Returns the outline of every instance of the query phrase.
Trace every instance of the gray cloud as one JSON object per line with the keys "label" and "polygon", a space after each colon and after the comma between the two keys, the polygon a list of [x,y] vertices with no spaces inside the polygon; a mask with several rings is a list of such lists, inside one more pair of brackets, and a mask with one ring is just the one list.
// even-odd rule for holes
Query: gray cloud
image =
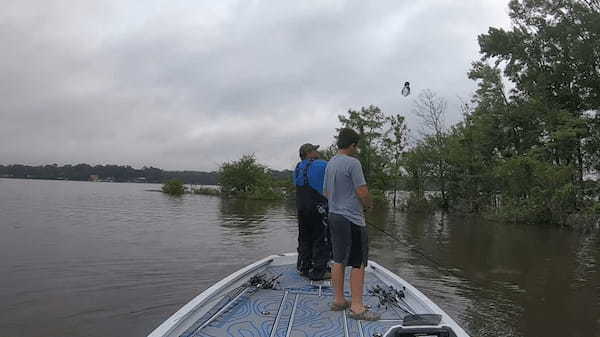
{"label": "gray cloud", "polygon": [[100,2],[58,1],[9,1],[0,17],[0,70],[4,79],[0,84],[0,163],[114,163],[138,166],[151,165],[167,169],[214,170],[221,162],[235,159],[245,153],[255,153],[261,162],[278,169],[293,167],[299,144],[309,141],[327,146],[332,141],[338,113],[374,103],[387,112],[406,115],[410,129],[418,129],[418,121],[411,112],[413,99],[399,96],[403,81],[411,81],[415,93],[428,87],[450,100],[448,120],[452,122],[460,119],[455,103],[457,94],[467,98],[475,85],[465,77],[471,62],[478,57],[477,35],[486,31],[489,26],[508,26],[507,1],[436,1],[407,2],[316,1],[312,2],[256,1],[199,2],[195,1],[108,1]]}

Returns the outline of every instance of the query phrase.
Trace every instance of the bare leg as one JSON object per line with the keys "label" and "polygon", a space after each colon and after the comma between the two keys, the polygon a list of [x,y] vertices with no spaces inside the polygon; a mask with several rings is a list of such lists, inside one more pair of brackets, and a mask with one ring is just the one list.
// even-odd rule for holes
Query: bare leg
{"label": "bare leg", "polygon": [[363,293],[365,273],[365,267],[363,266],[360,268],[352,268],[350,280],[352,301],[351,310],[355,313],[362,313],[365,309],[363,302]]}
{"label": "bare leg", "polygon": [[338,304],[345,303],[344,290],[344,275],[345,265],[337,263],[333,263],[331,279],[332,279],[332,284],[334,288],[335,294],[335,298],[334,302]]}

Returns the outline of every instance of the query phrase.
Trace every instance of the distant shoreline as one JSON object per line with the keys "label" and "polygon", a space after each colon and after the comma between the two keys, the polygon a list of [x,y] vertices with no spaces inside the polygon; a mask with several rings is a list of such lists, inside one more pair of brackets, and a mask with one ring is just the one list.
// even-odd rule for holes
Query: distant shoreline
{"label": "distant shoreline", "polygon": [[[182,181],[186,184],[195,185],[217,185],[218,172],[214,171],[209,172],[184,170],[185,171],[166,171],[159,168],[145,166],[139,169],[126,165],[91,165],[83,163],[82,164],[58,166],[58,164],[31,166],[18,164],[4,165],[0,165],[0,178],[25,179],[48,180],[89,181],[112,182],[151,183],[161,184],[167,181],[175,179]],[[280,171],[270,170],[270,174],[275,178],[286,178],[291,176],[291,171],[287,170]]]}
{"label": "distant shoreline", "polygon": [[157,184],[161,184],[161,182],[145,181],[144,182],[140,181],[116,181],[102,180],[68,179],[55,178],[35,177],[16,177],[0,176],[0,179],[23,180],[35,180],[54,181],[58,181],[81,182],[87,182],[110,183],[136,183]]}
{"label": "distant shoreline", "polygon": [[[77,182],[100,183],[116,183],[120,184],[125,183],[140,184],[144,184],[161,185],[163,182],[147,182],[125,181],[106,181],[100,180],[94,181],[86,180],[68,179],[46,178],[41,178],[31,177],[27,178],[19,177],[10,177],[0,176],[0,181],[1,179],[14,180],[24,180],[47,181],[54,181]],[[215,187],[218,185],[192,184],[184,184],[187,185],[205,187]],[[163,192],[160,189],[152,190],[153,191]]]}

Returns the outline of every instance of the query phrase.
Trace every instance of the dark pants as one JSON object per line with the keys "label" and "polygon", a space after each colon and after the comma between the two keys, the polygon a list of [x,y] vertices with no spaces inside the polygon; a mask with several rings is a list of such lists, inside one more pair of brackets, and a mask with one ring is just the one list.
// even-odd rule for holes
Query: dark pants
{"label": "dark pants", "polygon": [[326,226],[326,216],[319,213],[316,209],[312,210],[308,209],[302,209],[298,211],[298,254],[297,269],[301,272],[307,275],[312,279],[321,279],[327,269],[327,264],[331,255],[331,249],[329,237],[329,232]]}

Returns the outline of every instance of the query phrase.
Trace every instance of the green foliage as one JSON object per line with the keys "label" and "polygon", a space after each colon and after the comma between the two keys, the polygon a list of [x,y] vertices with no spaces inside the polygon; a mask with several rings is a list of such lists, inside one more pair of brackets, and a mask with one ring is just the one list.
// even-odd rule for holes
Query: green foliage
{"label": "green foliage", "polygon": [[411,192],[411,199],[415,200],[419,202],[425,200],[425,185],[428,178],[431,174],[432,168],[432,164],[426,147],[422,146],[417,146],[403,156],[403,165],[407,173],[405,181],[406,188]]}
{"label": "green foliage", "polygon": [[285,199],[290,198],[295,195],[295,193],[296,187],[292,179],[289,178],[292,176],[292,172],[284,178],[274,179],[273,183],[273,187],[275,191],[279,191],[280,195],[282,195]]}
{"label": "green foliage", "polygon": [[185,192],[184,184],[181,180],[173,179],[173,180],[166,181],[162,187],[162,191],[167,194],[174,196],[180,196],[184,194]]}
{"label": "green foliage", "polygon": [[254,155],[244,155],[241,159],[231,162],[223,163],[218,172],[218,184],[221,188],[222,192],[226,194],[235,194],[252,192],[258,186],[265,184],[268,180],[268,175],[266,167],[257,163]]}
{"label": "green foliage", "polygon": [[336,155],[338,149],[336,144],[332,144],[326,148],[322,150],[319,150],[320,158],[321,159],[328,161],[334,156]]}
{"label": "green foliage", "polygon": [[385,163],[385,159],[381,151],[381,147],[383,130],[386,120],[384,113],[377,107],[372,105],[366,108],[362,107],[359,111],[351,110],[347,112],[347,116],[340,115],[338,118],[343,128],[351,128],[358,132],[360,138],[358,146],[359,152],[357,156],[361,163],[365,177],[367,181],[372,189],[382,189],[386,186],[382,186],[383,182],[381,178]]}
{"label": "green foliage", "polygon": [[448,151],[447,155],[448,161],[448,200],[450,208],[464,212],[480,212],[492,206],[490,202],[493,198],[497,190],[493,168],[497,164],[497,160],[489,146],[493,140],[487,138],[487,134],[479,128],[474,127],[469,119],[453,128],[448,137]]}
{"label": "green foliage", "polygon": [[[399,177],[410,193],[409,208],[426,209],[436,204],[454,210],[491,214],[519,223],[542,223],[567,225],[580,213],[594,213],[600,198],[600,187],[584,178],[587,174],[598,174],[600,166],[600,6],[594,1],[536,0],[511,0],[509,6],[513,26],[508,30],[491,27],[487,33],[479,36],[482,59],[474,63],[468,77],[478,83],[471,102],[463,104],[463,120],[447,130],[443,118],[447,103],[430,91],[423,91],[416,100],[414,113],[421,118],[426,131],[414,147],[404,153],[406,128],[401,117],[387,118],[378,107],[370,106],[338,117],[342,126],[356,129],[362,137],[358,155],[372,190],[388,191],[397,189]],[[440,190],[439,195],[428,201],[425,190]],[[510,91],[505,88],[506,80],[510,81]]]}
{"label": "green foliage", "polygon": [[[600,69],[598,62],[600,51],[600,11],[581,1],[545,0],[512,0],[509,7],[514,26],[510,31],[490,27],[487,34],[478,36],[483,60],[474,63],[469,75],[479,85],[470,104],[463,104],[464,120],[446,132],[443,128],[429,127],[430,131],[419,143],[404,156],[404,167],[407,171],[406,184],[412,194],[411,203],[415,204],[424,199],[424,191],[428,181],[433,181],[442,192],[442,206],[445,200],[452,209],[471,212],[483,212],[521,223],[549,223],[566,225],[573,214],[594,208],[600,194],[582,177],[600,170]],[[435,111],[432,99],[421,100],[420,111]],[[514,88],[507,94],[503,80],[503,75],[511,81]],[[435,118],[424,119],[425,126],[431,126]],[[436,116],[431,113],[422,116]]]}
{"label": "green foliage", "polygon": [[[387,116],[377,107],[372,105],[366,108],[362,107],[359,111],[349,110],[346,116],[338,116],[342,128],[346,127],[351,128],[359,133],[360,139],[358,146],[359,152],[357,156],[361,163],[363,171],[376,205],[387,205],[387,200],[385,196],[385,191],[393,191],[392,197],[395,205],[396,193],[400,186],[402,171],[402,155],[406,142],[407,130],[403,116],[397,115]],[[329,155],[333,153],[334,148],[330,147],[324,154]]]}
{"label": "green foliage", "polygon": [[542,143],[547,156],[557,165],[574,165],[577,170],[577,183],[580,189],[589,156],[584,155],[582,145],[589,142],[589,138],[593,136],[586,125],[589,121],[584,117],[586,111],[597,111],[600,107],[600,68],[598,64],[600,53],[600,12],[595,8],[586,2],[557,0],[522,1],[512,0],[509,5],[513,28],[509,31],[490,27],[488,34],[479,36],[479,42],[484,60],[491,59],[505,64],[504,73],[515,85],[513,96],[514,103],[522,107],[534,106],[538,120],[533,122],[540,126],[532,129],[524,127],[520,129],[527,132],[538,131],[536,139]]}
{"label": "green foliage", "polygon": [[283,199],[283,194],[280,188],[277,188],[277,184],[265,166],[258,163],[253,155],[245,155],[239,160],[222,164],[218,172],[218,183],[224,195],[254,199],[270,200]]}
{"label": "green foliage", "polygon": [[89,180],[92,175],[97,176],[99,181],[120,182],[137,182],[162,183],[171,179],[178,179],[183,181],[188,184],[193,184],[212,185],[216,184],[216,172],[184,171],[165,171],[158,168],[150,167],[144,167],[137,169],[130,166],[108,165],[90,165],[86,164],[68,165],[60,166],[56,164],[50,165],[37,166],[15,165],[0,166],[0,177],[15,178],[38,179],[73,180]]}
{"label": "green foliage", "polygon": [[576,202],[576,196],[572,178],[574,171],[573,167],[559,167],[536,159],[529,154],[509,159],[501,164],[495,169],[501,191],[503,216],[508,220],[520,223],[565,224],[566,216],[575,210]]}
{"label": "green foliage", "polygon": [[370,191],[373,201],[374,205],[381,207],[388,205],[388,201],[385,194],[385,191],[377,189],[371,189]]}
{"label": "green foliage", "polygon": [[583,142],[583,149],[585,158],[586,170],[600,172],[600,115],[597,111],[594,116],[590,116],[586,115],[584,117],[586,120],[586,124],[588,128],[588,136]]}
{"label": "green foliage", "polygon": [[383,134],[382,143],[382,153],[383,157],[386,161],[385,168],[383,176],[384,180],[383,184],[385,188],[392,191],[392,203],[394,207],[396,207],[397,197],[397,193],[400,188],[402,173],[402,158],[405,148],[408,130],[406,126],[404,117],[397,114],[386,118],[390,128]]}
{"label": "green foliage", "polygon": [[597,66],[597,62],[600,49],[600,12],[581,1],[549,0],[526,0],[522,1],[512,0],[509,5],[513,28],[509,31],[491,27],[488,33],[478,37],[481,51],[485,59],[493,58],[506,63],[504,71],[508,78],[517,85],[517,94],[522,97],[542,97],[547,101],[548,105],[567,110],[575,114],[581,111],[598,108],[600,101],[600,72]]}
{"label": "green foliage", "polygon": [[284,196],[281,191],[277,190],[273,186],[269,184],[259,185],[245,193],[237,194],[239,196],[250,199],[259,200],[281,200]]}
{"label": "green foliage", "polygon": [[441,192],[439,205],[444,209],[448,209],[448,195],[447,190],[449,170],[448,159],[448,137],[446,128],[444,124],[444,120],[447,107],[447,102],[432,91],[427,89],[420,93],[418,98],[415,103],[414,113],[420,117],[425,128],[424,137],[420,142],[418,146],[423,148],[422,154],[426,155],[426,159],[430,165],[430,181],[435,184],[437,189]]}

